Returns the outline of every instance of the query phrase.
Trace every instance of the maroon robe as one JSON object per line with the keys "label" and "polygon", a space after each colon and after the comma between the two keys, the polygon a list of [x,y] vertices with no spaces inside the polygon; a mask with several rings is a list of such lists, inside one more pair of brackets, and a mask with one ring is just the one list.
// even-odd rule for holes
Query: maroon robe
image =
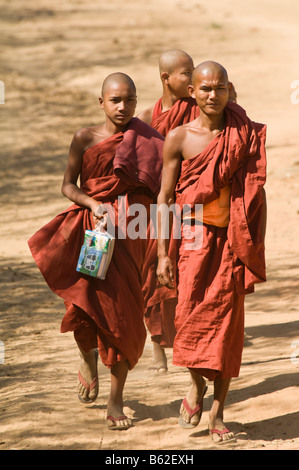
{"label": "maroon robe", "polygon": [[[93,217],[89,209],[73,204],[37,232],[28,242],[33,256],[46,281],[51,289],[65,301],[66,312],[61,325],[61,332],[73,331],[81,346],[87,351],[92,347],[98,347],[102,362],[110,368],[119,360],[128,360],[130,369],[134,367],[143,352],[146,334],[144,325],[141,274],[147,243],[146,239],[116,238],[114,253],[105,280],[97,279],[77,272],[76,267],[84,236],[85,229],[93,229]],[[159,186],[162,161],[163,137],[154,130],[134,117],[125,133],[120,132],[88,149],[84,154],[80,178],[82,191],[100,202],[110,204],[114,208],[117,220],[119,201],[118,196],[123,196],[127,207],[136,203],[142,204],[148,209]]]}
{"label": "maroon robe", "polygon": [[176,365],[195,369],[212,381],[218,373],[222,378],[237,377],[240,369],[243,344],[244,316],[244,295],[253,291],[255,283],[266,281],[264,245],[262,230],[262,223],[264,207],[263,188],[266,178],[266,161],[265,146],[266,126],[250,121],[242,107],[230,102],[225,109],[226,123],[225,129],[214,138],[200,154],[182,162],[181,172],[176,189],[176,201],[182,208],[184,204],[206,204],[218,198],[221,188],[231,185],[229,226],[224,228],[203,224],[203,239],[202,246],[195,250],[188,250],[183,233],[179,249],[178,276],[178,302],[175,321],[177,333],[174,343],[173,360]]}
{"label": "maroon robe", "polygon": [[194,99],[190,97],[191,98],[182,98],[177,101],[169,110],[162,112],[162,97],[158,100],[154,108],[152,117],[151,126],[164,136],[166,136],[169,131],[179,126],[189,122],[197,118],[199,114],[199,109]]}

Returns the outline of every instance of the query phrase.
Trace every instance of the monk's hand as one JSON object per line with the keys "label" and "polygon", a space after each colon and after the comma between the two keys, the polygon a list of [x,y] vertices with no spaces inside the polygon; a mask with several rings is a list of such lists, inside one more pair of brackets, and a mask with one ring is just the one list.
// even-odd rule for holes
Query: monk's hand
{"label": "monk's hand", "polygon": [[163,256],[165,257],[159,257],[158,259],[158,263],[156,272],[158,279],[159,283],[163,286],[165,286],[171,289],[174,289],[174,283],[173,266],[171,261],[169,257],[167,256]]}
{"label": "monk's hand", "polygon": [[107,211],[104,207],[100,202],[97,202],[92,208],[92,213],[94,217],[95,228],[99,229],[103,231],[107,230],[107,221],[108,215]]}

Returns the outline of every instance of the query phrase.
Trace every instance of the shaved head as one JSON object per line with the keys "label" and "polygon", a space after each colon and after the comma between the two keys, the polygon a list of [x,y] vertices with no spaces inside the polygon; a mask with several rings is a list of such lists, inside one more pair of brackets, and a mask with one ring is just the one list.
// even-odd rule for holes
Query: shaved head
{"label": "shaved head", "polygon": [[133,81],[129,76],[125,74],[120,72],[116,72],[111,74],[107,76],[103,83],[102,88],[102,96],[103,98],[105,94],[108,89],[112,86],[118,85],[119,84],[123,84],[127,85],[131,88],[133,93],[136,94],[136,89],[135,85]]}
{"label": "shaved head", "polygon": [[226,82],[224,83],[228,83],[228,74],[225,68],[220,64],[216,62],[212,61],[205,61],[200,64],[194,69],[192,79],[193,84],[199,77],[204,78],[213,73],[217,74],[222,77],[222,79]]}
{"label": "shaved head", "polygon": [[188,63],[193,65],[193,60],[187,53],[183,51],[178,49],[173,49],[175,50],[170,50],[165,52],[160,56],[159,65],[160,75],[164,72],[170,74],[177,68],[182,66],[183,65]]}
{"label": "shaved head", "polygon": [[210,117],[221,116],[221,115],[228,101],[231,87],[226,69],[219,63],[212,61],[205,61],[197,66],[193,71],[192,80],[192,85],[189,86],[190,95],[196,100],[202,114]]}

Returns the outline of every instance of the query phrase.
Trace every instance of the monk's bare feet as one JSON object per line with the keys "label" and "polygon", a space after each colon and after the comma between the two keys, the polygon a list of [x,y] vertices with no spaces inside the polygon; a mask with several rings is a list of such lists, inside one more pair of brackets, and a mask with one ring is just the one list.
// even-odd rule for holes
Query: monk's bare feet
{"label": "monk's bare feet", "polygon": [[132,425],[132,420],[125,415],[123,411],[123,406],[119,404],[115,403],[108,402],[107,411],[107,421],[108,429],[113,430],[125,430],[131,427]]}
{"label": "monk's bare feet", "polygon": [[190,371],[191,372],[192,384],[183,401],[181,405],[179,423],[181,427],[188,428],[196,427],[199,423],[201,418],[203,405],[203,398],[205,394],[207,389],[205,380],[202,376],[194,372]]}
{"label": "monk's bare feet", "polygon": [[98,393],[98,378],[97,367],[98,353],[96,349],[92,349],[87,353],[81,350],[80,353],[81,360],[78,375],[78,396],[80,400],[84,403],[90,403],[94,401],[97,397]]}
{"label": "monk's bare feet", "polygon": [[148,372],[151,375],[161,375],[166,374],[168,369],[167,366],[167,359],[164,348],[159,345],[158,343],[154,342],[153,343],[153,361],[151,366],[149,367]]}
{"label": "monk's bare feet", "polygon": [[224,423],[222,418],[214,417],[210,415],[209,430],[212,439],[215,444],[221,444],[225,443],[234,442],[236,441],[234,433],[227,428]]}

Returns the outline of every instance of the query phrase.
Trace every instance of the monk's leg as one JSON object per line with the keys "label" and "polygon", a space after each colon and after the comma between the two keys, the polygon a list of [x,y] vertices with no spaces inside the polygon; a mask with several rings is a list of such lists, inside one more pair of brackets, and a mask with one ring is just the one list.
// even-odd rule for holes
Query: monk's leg
{"label": "monk's leg", "polygon": [[164,348],[158,343],[154,341],[152,342],[153,348],[153,361],[152,366],[149,367],[149,373],[152,374],[165,374],[167,371],[167,359]]}
{"label": "monk's leg", "polygon": [[[110,393],[107,406],[107,415],[108,427],[115,429],[126,429],[132,425],[132,421],[124,415],[123,410],[123,392],[128,372],[129,366],[127,361],[119,361],[112,367],[111,372],[111,384]],[[112,419],[109,419],[109,415]]]}
{"label": "monk's leg", "polygon": [[97,346],[97,337],[96,330],[92,327],[84,327],[79,329],[75,330],[74,335],[79,351],[81,360],[80,363],[78,377],[78,396],[81,401],[86,403],[96,400],[98,393],[98,386],[97,361],[98,357]]}
{"label": "monk's leg", "polygon": [[229,378],[224,379],[220,377],[216,377],[214,381],[214,400],[210,411],[209,418],[209,430],[218,430],[222,433],[212,432],[212,438],[215,443],[223,442],[227,440],[231,440],[234,439],[234,433],[228,430],[227,429],[223,421],[224,415],[224,404],[226,399],[230,384],[231,379]]}
{"label": "monk's leg", "polygon": [[153,360],[151,365],[148,370],[150,374],[166,374],[168,369],[167,357],[165,353],[165,348],[172,348],[176,332],[174,324],[175,322],[175,313],[177,302],[177,298],[171,298],[162,301],[148,308],[145,317],[145,322],[147,327],[151,334],[153,349]]}
{"label": "monk's leg", "polygon": [[[203,398],[206,388],[206,382],[204,378],[197,372],[195,370],[189,369],[191,376],[191,386],[181,406],[180,411],[180,424],[183,425],[182,421],[193,426],[197,426],[200,420],[202,411],[202,402]],[[195,410],[198,405],[201,405],[201,407],[192,417],[192,412],[190,415],[190,409]]]}

